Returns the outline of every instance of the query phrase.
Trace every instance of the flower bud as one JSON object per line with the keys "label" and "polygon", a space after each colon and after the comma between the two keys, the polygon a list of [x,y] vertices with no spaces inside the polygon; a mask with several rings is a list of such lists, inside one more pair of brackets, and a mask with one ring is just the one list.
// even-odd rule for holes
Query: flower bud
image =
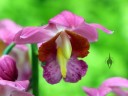
{"label": "flower bud", "polygon": [[18,76],[18,72],[16,66],[16,62],[11,56],[7,55],[3,55],[0,59],[0,78],[4,80],[13,81],[15,81],[16,80]]}

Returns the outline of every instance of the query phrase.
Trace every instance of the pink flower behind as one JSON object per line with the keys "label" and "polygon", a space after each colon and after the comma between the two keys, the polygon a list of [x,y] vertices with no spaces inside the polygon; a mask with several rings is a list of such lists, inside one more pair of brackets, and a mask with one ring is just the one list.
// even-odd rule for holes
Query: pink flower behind
{"label": "pink flower behind", "polygon": [[15,81],[15,82],[4,80],[0,80],[0,96],[34,96],[30,94],[26,92],[25,92],[28,87],[29,81],[28,80],[24,81]]}
{"label": "pink flower behind", "polygon": [[59,14],[51,19],[50,19],[48,24],[40,27],[28,27],[24,28],[16,34],[14,38],[14,42],[17,44],[37,43],[42,43],[42,44],[39,48],[39,57],[40,61],[45,62],[46,62],[46,66],[42,66],[44,70],[43,72],[44,72],[43,76],[46,80],[49,83],[54,84],[60,82],[60,81],[62,78],[67,82],[77,82],[84,76],[85,76],[88,66],[87,65],[84,61],[76,59],[79,57],[83,58],[84,57],[88,55],[89,51],[89,42],[93,42],[97,40],[98,38],[98,34],[96,28],[98,28],[104,31],[109,34],[111,33],[111,31],[98,24],[87,24],[82,17],[76,15],[68,11],[63,11],[63,12]]}
{"label": "pink flower behind", "polygon": [[14,58],[17,62],[18,76],[18,80],[26,80],[30,79],[31,75],[31,65],[29,61],[28,52],[29,51],[24,51],[17,48],[14,48],[10,54],[13,58],[14,56]]}
{"label": "pink flower behind", "polygon": [[0,96],[34,96],[30,94],[26,92],[25,92],[28,87],[29,83],[29,82],[28,80],[20,81],[16,81],[17,79],[18,74],[16,66],[16,62],[12,57],[8,55],[5,55],[1,57],[0,60]]}
{"label": "pink flower behind", "polygon": [[0,39],[7,44],[10,44],[13,40],[14,37],[16,33],[22,29],[22,27],[16,24],[12,21],[8,19],[3,19],[5,20],[1,20],[0,23]]}
{"label": "pink flower behind", "polygon": [[[126,91],[126,90],[124,90],[122,88],[119,88],[119,87],[113,87],[112,90],[116,94],[116,96],[128,96],[128,90]],[[128,89],[128,88],[127,89]]]}
{"label": "pink flower behind", "polygon": [[[111,92],[115,92],[118,96],[128,96],[125,94],[128,94],[126,92],[121,89],[122,88],[128,88],[128,80],[124,78],[118,77],[115,77],[105,80],[99,88],[93,88],[83,87],[83,89],[86,93],[88,96],[105,96],[109,93]],[[122,95],[123,94],[124,94],[126,95]]]}
{"label": "pink flower behind", "polygon": [[[13,56],[16,61],[17,59],[18,74],[19,74],[18,76],[18,80],[25,80],[30,79],[31,73],[31,68],[28,60],[27,59],[29,58],[25,58],[28,56],[26,56],[27,52],[27,47],[24,45],[16,45],[12,50],[10,54],[11,55]],[[16,23],[11,20],[7,19],[4,19],[0,21],[0,42],[1,46],[4,46],[4,48],[8,46],[9,44],[13,43],[13,39],[16,33],[18,33],[18,30],[19,32],[22,28],[21,26],[16,24]]]}
{"label": "pink flower behind", "polygon": [[18,72],[16,67],[16,63],[14,59],[10,56],[9,55],[5,55],[1,57],[0,60],[0,78],[5,80],[14,81],[16,80],[18,76]]}

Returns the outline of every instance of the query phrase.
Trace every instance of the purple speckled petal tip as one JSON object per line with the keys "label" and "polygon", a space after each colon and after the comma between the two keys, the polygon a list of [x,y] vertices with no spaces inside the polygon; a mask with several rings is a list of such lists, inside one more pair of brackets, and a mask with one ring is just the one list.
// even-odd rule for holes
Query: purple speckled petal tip
{"label": "purple speckled petal tip", "polygon": [[75,57],[71,57],[69,61],[68,60],[67,69],[67,75],[65,79],[63,79],[67,82],[76,82],[80,80],[81,80],[81,79],[86,73],[88,67],[86,63],[84,61],[80,60],[79,60]]}
{"label": "purple speckled petal tip", "polygon": [[62,78],[59,65],[56,60],[56,57],[54,56],[49,60],[47,61],[45,66],[43,66],[44,71],[43,76],[46,80],[47,82],[51,84],[55,84],[58,83],[61,79]]}

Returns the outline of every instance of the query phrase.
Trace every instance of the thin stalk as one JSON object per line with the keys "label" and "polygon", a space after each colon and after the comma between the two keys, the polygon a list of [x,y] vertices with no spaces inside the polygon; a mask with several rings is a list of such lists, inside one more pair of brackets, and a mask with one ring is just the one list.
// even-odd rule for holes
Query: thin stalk
{"label": "thin stalk", "polygon": [[37,54],[38,56],[37,45],[35,44],[31,44],[30,47],[31,52],[31,56],[32,70],[32,86],[33,94],[34,96],[38,96],[39,92],[38,87],[39,82],[38,77],[38,70],[39,72],[38,67],[38,58]]}
{"label": "thin stalk", "polygon": [[15,48],[15,44],[13,43],[12,43],[11,44],[7,46],[5,50],[3,51],[3,55],[9,54],[13,48],[14,46]]}

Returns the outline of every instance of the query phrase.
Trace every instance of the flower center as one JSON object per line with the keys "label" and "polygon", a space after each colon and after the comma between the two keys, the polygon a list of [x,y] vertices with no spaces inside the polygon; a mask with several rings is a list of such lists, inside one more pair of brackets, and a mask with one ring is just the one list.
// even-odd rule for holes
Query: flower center
{"label": "flower center", "polygon": [[57,45],[57,60],[60,66],[61,73],[63,78],[66,78],[67,70],[67,64],[69,59],[70,59],[72,51],[72,48],[70,40],[68,36],[65,32],[61,32],[61,33],[57,39],[56,41]]}

